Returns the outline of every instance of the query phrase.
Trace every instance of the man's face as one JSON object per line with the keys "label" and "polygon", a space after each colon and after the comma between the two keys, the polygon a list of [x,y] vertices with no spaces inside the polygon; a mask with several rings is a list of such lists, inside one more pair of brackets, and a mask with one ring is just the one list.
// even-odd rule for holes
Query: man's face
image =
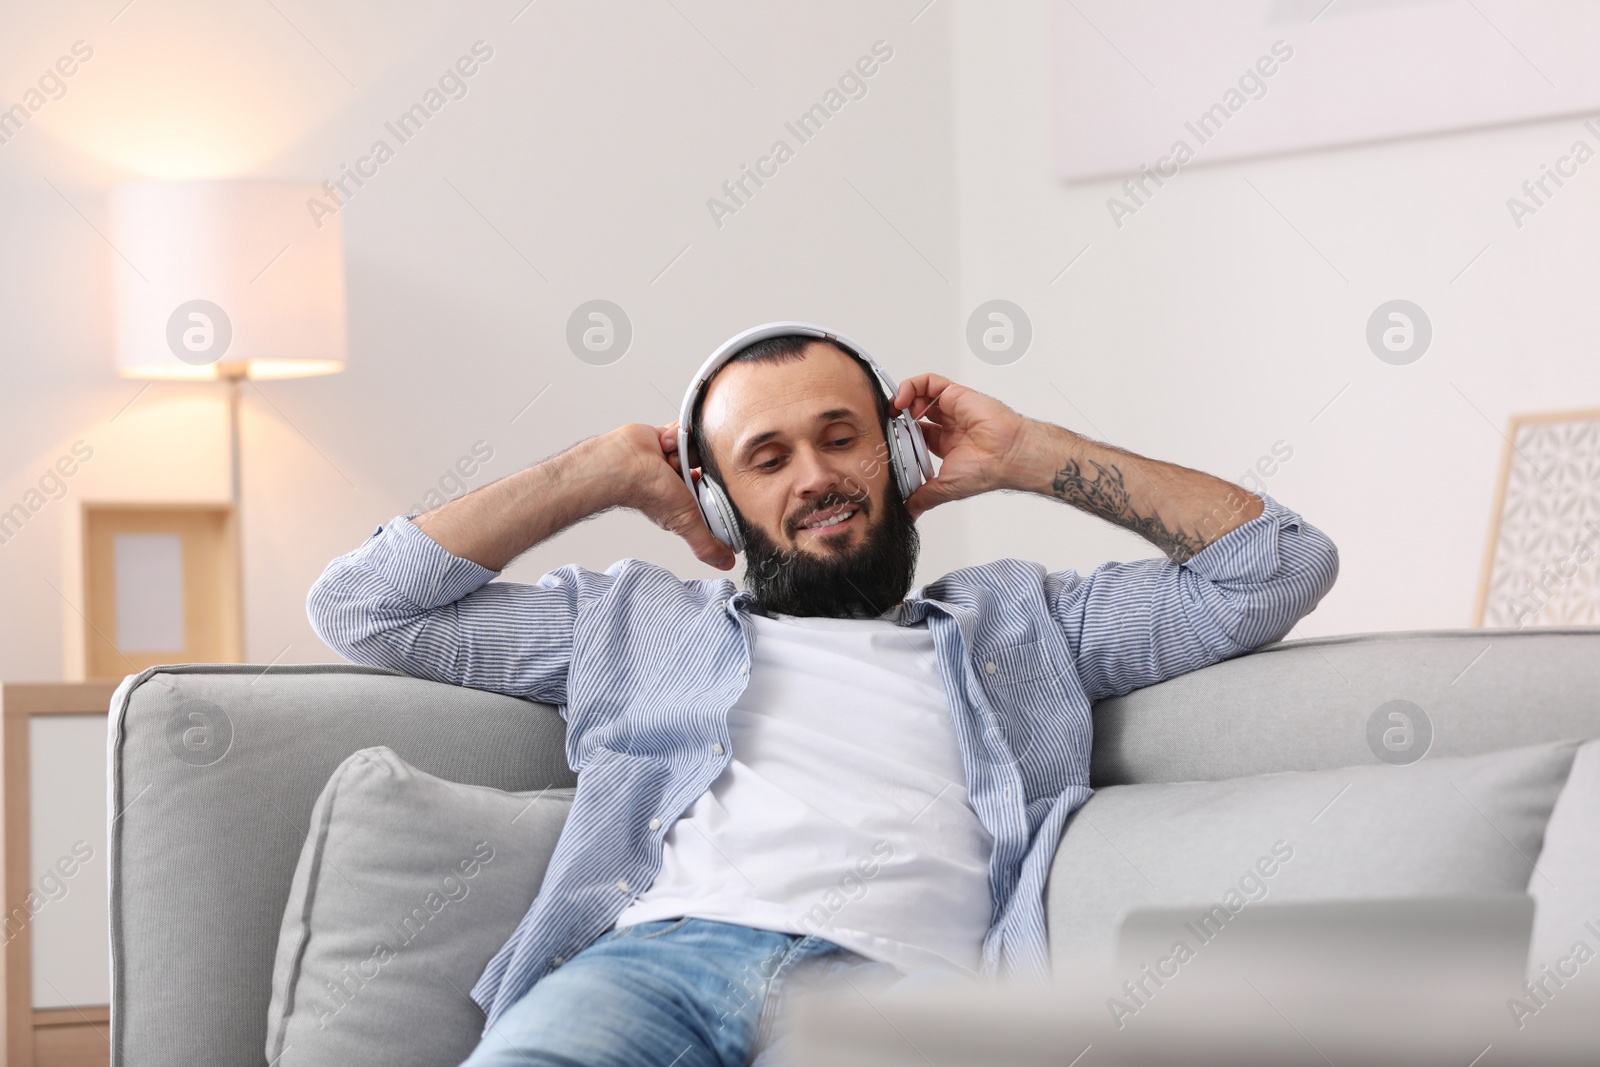
{"label": "man's face", "polygon": [[781,549],[826,557],[847,551],[863,542],[892,476],[887,463],[875,397],[861,366],[828,343],[816,342],[807,347],[804,359],[791,362],[733,364],[714,378],[702,407],[702,422],[724,486],[738,511]]}
{"label": "man's face", "polygon": [[893,482],[873,384],[860,364],[824,341],[808,345],[803,359],[789,362],[731,364],[713,379],[702,406],[702,425],[724,487],[740,518],[746,542],[746,583],[766,610],[799,615],[874,616],[897,604],[909,588],[917,550],[914,526]]}

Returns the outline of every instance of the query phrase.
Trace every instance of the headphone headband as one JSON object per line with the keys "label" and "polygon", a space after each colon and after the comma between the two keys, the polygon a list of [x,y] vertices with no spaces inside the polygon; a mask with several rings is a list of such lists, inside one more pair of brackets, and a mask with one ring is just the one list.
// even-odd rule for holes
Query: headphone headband
{"label": "headphone headband", "polygon": [[795,321],[780,321],[749,328],[733,336],[716,349],[697,371],[686,392],[680,411],[678,435],[678,450],[683,477],[692,489],[693,485],[688,456],[688,446],[694,407],[700,391],[722,366],[744,349],[760,341],[775,337],[800,335],[835,343],[863,361],[871,371],[880,388],[891,401],[897,393],[899,386],[863,348],[848,338],[813,324]]}

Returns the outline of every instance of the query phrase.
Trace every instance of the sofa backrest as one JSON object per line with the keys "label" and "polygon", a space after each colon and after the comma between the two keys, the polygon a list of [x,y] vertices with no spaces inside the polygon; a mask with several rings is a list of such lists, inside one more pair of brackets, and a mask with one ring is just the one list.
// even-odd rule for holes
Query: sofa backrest
{"label": "sofa backrest", "polygon": [[260,1067],[264,1054],[273,957],[284,908],[315,800],[335,768],[354,751],[382,743],[421,770],[451,780],[517,791],[576,784],[564,753],[564,724],[554,709],[517,699],[351,666],[195,666],[156,668],[126,679],[113,699],[109,737],[110,903],[112,950],[112,1063],[142,1067],[188,1064],[212,1067]]}
{"label": "sofa backrest", "polygon": [[1600,627],[1558,629],[1422,631],[1356,635],[1286,642],[1096,705],[1091,783],[1095,785],[1212,780],[1279,771],[1328,769],[1379,762],[1368,733],[1375,715],[1387,726],[1394,710],[1416,720],[1416,710],[1388,703],[1406,700],[1422,713],[1414,728],[1432,727],[1430,755],[1463,756],[1549,741],[1600,736]]}

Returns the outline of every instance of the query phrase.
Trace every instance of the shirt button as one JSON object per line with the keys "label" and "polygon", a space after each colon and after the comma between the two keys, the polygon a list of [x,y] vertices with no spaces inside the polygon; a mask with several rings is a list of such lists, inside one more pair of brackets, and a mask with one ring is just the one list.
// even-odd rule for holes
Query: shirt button
{"label": "shirt button", "polygon": [[997,669],[996,663],[992,660],[985,662],[985,672],[991,675],[995,674]]}
{"label": "shirt button", "polygon": [[564,957],[558,956],[551,959],[551,967],[554,968],[561,966],[565,961]]}
{"label": "shirt button", "polygon": [[617,884],[619,890],[625,893],[629,891],[629,887],[626,881],[619,881]]}
{"label": "shirt button", "polygon": [[721,743],[714,743],[711,747],[712,752],[717,755],[722,755],[724,751],[724,748]]}
{"label": "shirt button", "polygon": [[649,820],[649,829],[653,831],[659,830],[662,824],[659,818],[653,818]]}
{"label": "shirt button", "polygon": [[748,665],[741,665],[738,671],[739,675],[743,676],[747,675],[748,671]]}

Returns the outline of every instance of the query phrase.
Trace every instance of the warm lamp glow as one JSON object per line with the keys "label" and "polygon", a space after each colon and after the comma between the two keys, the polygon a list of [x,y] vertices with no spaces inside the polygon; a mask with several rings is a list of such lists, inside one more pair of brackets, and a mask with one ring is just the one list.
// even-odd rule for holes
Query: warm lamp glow
{"label": "warm lamp glow", "polygon": [[171,380],[207,380],[221,377],[282,378],[336,373],[345,367],[346,335],[342,232],[337,215],[313,222],[304,204],[321,191],[316,185],[297,183],[199,181],[145,183],[120,187],[111,196],[111,240],[120,255],[113,257],[117,368],[123,377]]}
{"label": "warm lamp glow", "polygon": [[181,365],[150,365],[127,368],[119,366],[119,375],[127,378],[180,381],[211,381],[238,375],[254,380],[268,380],[327,375],[341,372],[345,365],[339,361],[297,360],[248,360],[242,365],[232,362],[225,362],[203,367]]}

